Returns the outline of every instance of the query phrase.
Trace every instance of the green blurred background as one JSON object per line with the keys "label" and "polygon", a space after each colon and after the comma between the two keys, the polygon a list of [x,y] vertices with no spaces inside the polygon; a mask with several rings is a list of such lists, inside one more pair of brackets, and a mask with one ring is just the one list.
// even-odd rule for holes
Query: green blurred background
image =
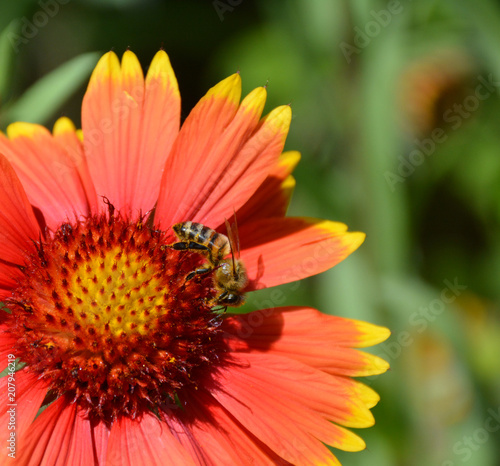
{"label": "green blurred background", "polygon": [[374,410],[377,426],[359,433],[367,440],[368,449],[360,453],[336,453],[345,465],[384,465],[500,465],[500,291],[498,286],[500,265],[500,2],[489,0],[405,0],[377,1],[359,0],[217,1],[93,0],[19,0],[0,3],[0,129],[17,119],[50,125],[63,114],[80,123],[80,104],[90,72],[101,54],[113,48],[120,56],[128,47],[138,55],[145,68],[160,46],[169,53],[183,96],[183,118],[208,88],[237,69],[241,72],[245,92],[268,82],[268,109],[291,102],[294,116],[286,148],[300,150],[304,156],[295,174],[298,182],[289,214],[321,217],[346,222],[352,230],[366,231],[368,238],[360,250],[329,272],[275,291],[263,290],[251,296],[248,309],[287,304],[313,305],[325,312],[374,322],[391,328],[392,339],[372,350],[392,363],[390,373],[364,380],[381,394],[382,400]]}

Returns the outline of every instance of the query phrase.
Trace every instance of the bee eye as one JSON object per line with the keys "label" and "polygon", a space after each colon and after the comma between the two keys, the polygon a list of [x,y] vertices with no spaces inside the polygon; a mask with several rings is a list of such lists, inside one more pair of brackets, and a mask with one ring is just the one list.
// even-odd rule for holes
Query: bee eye
{"label": "bee eye", "polygon": [[238,306],[242,301],[242,296],[236,294],[230,293],[224,298],[224,304],[235,306]]}

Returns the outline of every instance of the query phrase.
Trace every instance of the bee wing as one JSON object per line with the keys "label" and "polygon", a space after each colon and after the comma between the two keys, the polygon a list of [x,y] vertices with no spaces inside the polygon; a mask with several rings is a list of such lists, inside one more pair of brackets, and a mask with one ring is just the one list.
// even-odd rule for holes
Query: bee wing
{"label": "bee wing", "polygon": [[237,228],[236,218],[232,228],[226,218],[225,220],[226,228],[230,246],[231,250],[232,266],[233,277],[236,279],[238,275],[237,272],[235,255],[238,260],[240,255],[239,246],[239,240]]}
{"label": "bee wing", "polygon": [[226,218],[225,221],[226,228],[231,250],[233,255],[238,259],[240,258],[240,246],[236,216],[234,216],[234,224],[230,225]]}

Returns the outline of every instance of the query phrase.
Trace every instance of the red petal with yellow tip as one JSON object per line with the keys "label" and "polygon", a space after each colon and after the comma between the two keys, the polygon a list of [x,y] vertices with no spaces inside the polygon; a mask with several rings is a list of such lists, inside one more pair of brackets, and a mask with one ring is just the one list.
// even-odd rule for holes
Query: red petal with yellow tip
{"label": "red petal with yellow tip", "polygon": [[285,216],[295,185],[295,179],[290,175],[300,159],[300,155],[296,150],[282,153],[275,166],[264,181],[255,192],[252,196],[238,211],[236,216],[239,222],[250,222],[265,218]]}
{"label": "red petal with yellow tip", "polygon": [[[225,321],[224,326],[231,330],[229,334],[242,337],[231,339],[228,342],[233,351],[258,352],[272,352],[301,362],[333,375],[352,376],[368,376],[383,373],[389,368],[388,363],[379,357],[353,349],[347,346],[359,347],[363,338],[370,342],[374,338],[385,340],[389,335],[388,329],[382,327],[352,320],[323,314],[313,308],[291,307],[266,309],[230,318]],[[353,339],[346,341],[345,335],[353,334]]]}
{"label": "red petal with yellow tip", "polygon": [[[283,148],[291,119],[291,110],[289,106],[284,106],[273,110],[270,114],[263,118],[258,127],[252,135],[226,163],[222,163],[209,179],[209,184],[204,187],[202,198],[203,204],[196,202],[195,206],[201,206],[194,213],[194,218],[202,223],[217,225],[222,225],[225,219],[230,217],[242,205],[249,199],[266,178],[268,173],[273,169]],[[214,153],[215,160],[220,159]],[[217,149],[220,155],[224,154]]]}
{"label": "red petal with yellow tip", "polygon": [[196,220],[194,216],[201,208],[209,194],[206,190],[217,184],[217,180],[227,165],[210,155],[216,149],[231,125],[233,137],[237,137],[240,144],[243,136],[257,124],[260,115],[255,117],[259,107],[247,113],[241,111],[237,123],[233,122],[238,111],[238,106],[241,94],[241,80],[239,74],[234,74],[210,89],[189,114],[183,125],[166,164],[156,211],[156,219],[165,228],[179,221]]}
{"label": "red petal with yellow tip", "polygon": [[[231,357],[231,363],[220,371],[217,387],[211,387],[213,396],[245,427],[280,456],[293,464],[316,464],[324,462],[334,462],[333,455],[319,442],[325,442],[332,446],[350,451],[358,451],[365,447],[364,442],[356,435],[331,422],[350,423],[356,416],[356,424],[366,426],[373,424],[373,419],[368,409],[350,399],[344,388],[332,377],[287,358],[276,357],[271,354],[238,354]],[[266,412],[272,412],[272,416],[265,416]]]}
{"label": "red petal with yellow tip", "polygon": [[95,202],[95,196],[90,178],[86,179],[87,186],[83,185],[79,167],[85,173],[85,162],[81,151],[73,151],[65,146],[65,141],[54,137],[47,129],[39,125],[19,122],[11,124],[7,129],[7,137],[0,133],[0,153],[3,153],[12,165],[24,187],[30,203],[41,211],[48,227],[55,230],[62,222],[90,214],[89,200]]}
{"label": "red petal with yellow tip", "polygon": [[121,65],[115,53],[110,52],[101,58],[94,71],[84,98],[82,110],[82,126],[84,138],[84,145],[90,172],[96,188],[97,195],[107,197],[114,207],[136,215],[140,212],[145,213],[152,209],[157,199],[164,164],[179,128],[180,120],[180,97],[176,80],[166,53],[161,50],[153,60],[148,74],[145,80],[141,67],[135,55],[128,50],[123,56]]}
{"label": "red petal with yellow tip", "polygon": [[0,154],[0,205],[2,206],[0,210],[0,260],[11,262],[18,264],[23,264],[24,262],[26,251],[35,251],[33,241],[37,240],[41,232],[32,209],[22,185],[10,164],[4,156]]}
{"label": "red petal with yellow tip", "polygon": [[341,223],[307,218],[267,218],[243,225],[240,229],[241,249],[241,257],[246,265],[250,282],[248,289],[250,290],[273,286],[298,280],[326,271],[344,259],[358,247],[363,242],[365,234],[357,232],[347,232],[347,226]]}
{"label": "red petal with yellow tip", "polygon": [[93,181],[88,168],[87,159],[84,152],[83,144],[81,135],[81,131],[77,131],[72,121],[65,117],[61,117],[54,123],[53,133],[54,137],[60,146],[65,149],[69,157],[73,162],[78,173],[85,192],[87,202],[90,212],[98,212],[98,201]]}
{"label": "red petal with yellow tip", "polygon": [[249,200],[275,166],[283,148],[291,120],[291,110],[289,106],[283,106],[275,109],[263,118],[255,131],[251,136],[242,146],[227,165],[223,165],[215,172],[219,177],[213,176],[209,178],[209,184],[205,191],[206,195],[202,197],[203,206],[196,212],[195,217],[199,222],[215,225],[222,225],[225,219],[229,217]]}

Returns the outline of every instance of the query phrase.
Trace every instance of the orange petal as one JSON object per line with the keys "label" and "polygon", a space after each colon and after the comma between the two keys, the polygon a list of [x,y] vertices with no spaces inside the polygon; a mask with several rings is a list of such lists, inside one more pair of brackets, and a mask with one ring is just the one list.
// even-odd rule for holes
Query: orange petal
{"label": "orange petal", "polygon": [[76,404],[67,402],[64,397],[61,397],[43,411],[29,428],[26,434],[19,443],[18,454],[18,461],[22,464],[48,464],[52,465],[85,464],[94,464],[94,448],[90,421],[79,412]]}
{"label": "orange petal", "polygon": [[272,171],[251,197],[237,212],[236,216],[240,224],[251,222],[264,218],[277,217],[281,217],[285,216],[295,185],[295,179],[290,175],[300,159],[300,153],[296,151],[289,151],[282,154]]}
{"label": "orange petal", "polygon": [[[16,446],[16,459],[21,452],[20,442],[31,425],[47,393],[47,386],[39,380],[37,376],[24,370],[20,370],[15,373],[14,380],[10,380],[9,374],[0,379],[1,400],[3,408],[0,414],[0,431],[4,439],[8,439],[11,432],[15,432]],[[10,417],[13,408],[15,422],[10,424],[15,426],[15,430],[9,430]],[[14,394],[14,400],[9,400],[9,394]]]}
{"label": "orange petal", "polygon": [[108,427],[103,423],[101,422],[96,425],[91,425],[93,444],[95,454],[95,458],[98,465],[102,465],[106,464],[106,459],[108,446],[108,442],[110,431]]}
{"label": "orange petal", "polygon": [[10,334],[6,332],[10,327],[9,322],[5,323],[5,319],[11,315],[0,309],[2,324],[0,324],[0,371],[2,371],[7,367],[8,363],[7,359],[7,355],[12,354],[15,356],[14,345],[16,344],[16,340],[12,338]]}
{"label": "orange petal", "polygon": [[363,242],[365,234],[357,232],[347,232],[347,226],[341,223],[308,218],[269,218],[246,224],[241,227],[239,233],[241,244],[241,257],[246,265],[250,282],[248,289],[252,290],[286,283],[308,277],[327,270],[343,260]]}
{"label": "orange petal", "polygon": [[159,465],[163,464],[182,465],[195,465],[191,456],[173,435],[167,425],[151,414],[146,413],[139,419],[132,420],[126,417],[120,418],[113,424],[109,438],[106,464],[119,464],[124,466],[143,465]]}
{"label": "orange petal", "polygon": [[182,410],[177,409],[174,416],[165,415],[164,419],[175,432],[176,436],[193,457],[197,458],[201,464],[226,465],[270,464],[269,465],[282,463],[282,459],[272,452],[266,445],[255,438],[225,410],[221,407],[219,403],[203,390],[193,390],[182,394],[187,404],[186,409]]}
{"label": "orange petal", "polygon": [[[333,375],[352,376],[368,376],[385,372],[389,367],[387,362],[376,356],[346,347],[343,341],[338,339],[339,327],[351,335],[356,333],[358,341],[356,347],[362,339],[367,338],[367,334],[358,328],[359,322],[323,314],[314,309],[297,307],[285,307],[287,308],[266,309],[226,319],[223,325],[227,328],[228,342],[233,351],[247,351],[270,352],[293,359]],[[387,329],[369,324],[365,325],[373,329],[368,339],[373,341],[372,335],[377,332],[388,336]],[[229,336],[234,335],[234,339]]]}
{"label": "orange petal", "polygon": [[33,251],[34,247],[32,241],[38,239],[41,232],[32,209],[22,185],[10,164],[4,156],[0,154],[0,205],[2,206],[0,210],[0,259],[18,264],[24,264],[25,251]]}
{"label": "orange petal", "polygon": [[143,214],[153,208],[157,198],[164,164],[179,128],[180,120],[180,96],[176,79],[166,53],[161,51],[155,55],[145,80],[137,57],[128,50],[123,56],[121,65],[116,55],[112,51],[103,56],[95,68],[85,95],[82,108],[82,123],[85,151],[87,155],[89,168],[98,196],[105,196],[116,208],[136,214],[142,210]]}
{"label": "orange petal", "polygon": [[[89,202],[95,195],[90,181],[86,180],[86,187],[82,181],[79,168],[85,173],[85,164],[81,150],[75,152],[71,146],[65,147],[65,138],[55,137],[45,128],[35,124],[18,122],[10,125],[7,129],[7,137],[0,133],[0,150],[11,163],[23,185],[30,202],[42,212],[46,223],[50,228],[55,229],[65,220],[90,214]],[[71,124],[67,119],[60,122],[56,127],[58,133],[67,132]]]}
{"label": "orange petal", "polygon": [[16,279],[22,277],[22,273],[18,267],[11,264],[0,262],[0,301],[11,294],[11,292],[17,285]]}
{"label": "orange petal", "polygon": [[201,210],[197,212],[195,218],[202,223],[219,226],[224,223],[224,219],[230,217],[232,213],[249,200],[275,166],[282,151],[291,121],[291,110],[289,106],[283,106],[275,109],[262,119],[257,129],[252,136],[235,155],[228,165],[221,178],[217,184],[213,186]]}
{"label": "orange petal", "polygon": [[352,398],[334,378],[294,361],[283,358],[254,354],[232,354],[232,364],[221,369],[217,376],[216,387],[211,388],[213,396],[246,428],[286,460],[294,464],[338,464],[321,442],[350,451],[357,451],[363,449],[365,445],[362,439],[345,429],[332,423],[329,419],[340,420],[359,425],[372,425],[373,419],[368,409]]}
{"label": "orange petal", "polygon": [[76,129],[72,121],[65,117],[61,117],[54,123],[53,132],[54,137],[60,146],[64,147],[69,157],[74,163],[76,169],[80,177],[86,196],[89,210],[94,213],[98,211],[98,202],[93,181],[90,175],[81,137],[81,131]]}
{"label": "orange petal", "polygon": [[[241,80],[239,74],[234,74],[214,86],[198,103],[185,120],[165,166],[155,218],[165,229],[178,221],[197,220],[194,216],[204,204],[208,189],[216,185],[221,174],[226,168],[227,162],[218,159],[212,155],[212,151],[217,150],[223,138],[225,148],[231,143],[238,143],[252,131],[258,123],[260,101],[246,111],[237,109],[241,94]],[[229,130],[232,136],[228,138]]]}

